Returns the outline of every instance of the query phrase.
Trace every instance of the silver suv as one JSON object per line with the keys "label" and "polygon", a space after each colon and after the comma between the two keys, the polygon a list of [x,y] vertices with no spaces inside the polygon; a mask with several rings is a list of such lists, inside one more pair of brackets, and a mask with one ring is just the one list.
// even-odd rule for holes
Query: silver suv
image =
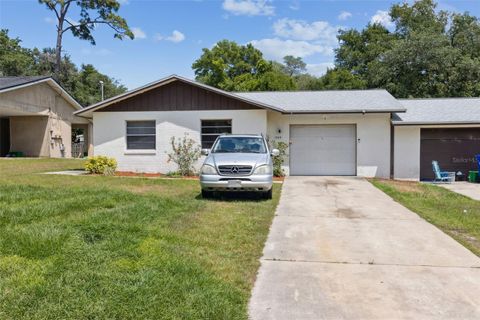
{"label": "silver suv", "polygon": [[211,197],[214,191],[249,191],[262,192],[263,198],[268,199],[272,199],[273,169],[271,156],[275,156],[279,154],[278,150],[274,149],[270,152],[267,143],[262,135],[245,135],[230,134],[226,135],[220,135],[213,144],[212,149],[203,149],[201,153],[207,156],[201,169],[200,178],[200,182],[202,190],[202,196],[205,198]]}

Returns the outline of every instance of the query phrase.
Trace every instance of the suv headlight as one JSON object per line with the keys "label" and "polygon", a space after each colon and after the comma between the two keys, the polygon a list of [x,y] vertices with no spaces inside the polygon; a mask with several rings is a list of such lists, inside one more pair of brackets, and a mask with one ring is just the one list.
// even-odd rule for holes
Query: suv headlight
{"label": "suv headlight", "polygon": [[263,175],[272,174],[272,167],[268,165],[262,165],[258,167],[257,167],[254,172],[253,174],[256,175]]}
{"label": "suv headlight", "polygon": [[201,169],[201,174],[208,175],[216,175],[217,173],[216,169],[212,166],[207,164],[204,164]]}

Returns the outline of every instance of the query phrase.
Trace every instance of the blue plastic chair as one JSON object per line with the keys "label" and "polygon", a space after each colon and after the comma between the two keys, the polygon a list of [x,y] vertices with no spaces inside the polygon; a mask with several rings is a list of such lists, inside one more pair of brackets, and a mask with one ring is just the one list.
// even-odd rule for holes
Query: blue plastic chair
{"label": "blue plastic chair", "polygon": [[432,161],[432,165],[433,171],[435,175],[435,182],[441,182],[450,183],[454,181],[455,174],[456,173],[452,172],[441,171],[438,161],[433,160],[435,161]]}

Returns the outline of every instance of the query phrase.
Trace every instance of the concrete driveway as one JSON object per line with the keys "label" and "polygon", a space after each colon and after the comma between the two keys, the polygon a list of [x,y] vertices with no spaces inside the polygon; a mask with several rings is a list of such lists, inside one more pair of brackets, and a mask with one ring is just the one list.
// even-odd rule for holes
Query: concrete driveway
{"label": "concrete driveway", "polygon": [[460,182],[453,182],[455,183],[447,184],[437,184],[452,191],[463,195],[471,198],[472,199],[480,201],[480,184],[476,183]]}
{"label": "concrete driveway", "polygon": [[359,178],[325,177],[290,177],[285,180],[281,198],[264,251],[249,307],[249,314],[252,319],[462,319],[480,319],[480,259],[451,238],[404,207],[395,202],[368,182]]}

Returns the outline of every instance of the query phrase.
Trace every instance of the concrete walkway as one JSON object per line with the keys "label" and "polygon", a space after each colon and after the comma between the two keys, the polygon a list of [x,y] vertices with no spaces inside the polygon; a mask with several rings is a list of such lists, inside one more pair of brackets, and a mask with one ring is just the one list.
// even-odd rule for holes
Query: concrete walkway
{"label": "concrete walkway", "polygon": [[460,182],[453,182],[455,183],[447,184],[438,184],[441,186],[455,192],[471,198],[472,199],[480,201],[480,184],[476,183]]}
{"label": "concrete walkway", "polygon": [[264,251],[249,307],[250,319],[476,319],[480,319],[480,259],[444,233],[394,201],[365,180],[358,178],[321,177],[288,177],[284,184],[281,198]]}

